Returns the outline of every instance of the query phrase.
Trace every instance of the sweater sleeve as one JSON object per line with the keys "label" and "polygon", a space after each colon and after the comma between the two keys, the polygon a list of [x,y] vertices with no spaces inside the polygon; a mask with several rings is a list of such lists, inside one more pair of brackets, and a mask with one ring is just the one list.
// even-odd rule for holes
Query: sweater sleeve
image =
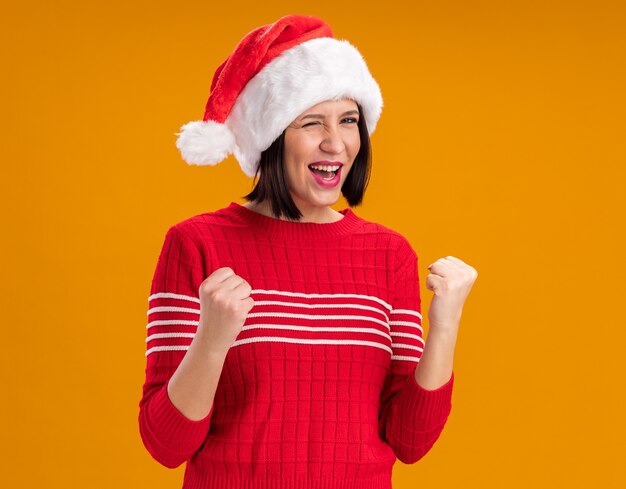
{"label": "sweater sleeve", "polygon": [[145,447],[155,460],[169,468],[175,468],[190,458],[203,443],[208,433],[213,407],[206,417],[200,420],[190,420],[175,407],[168,396],[167,384],[183,358],[196,332],[200,313],[199,287],[204,279],[204,266],[198,248],[185,233],[175,225],[168,230],[156,266],[148,299],[145,380],[139,406],[138,418],[140,434]]}
{"label": "sweater sleeve", "polygon": [[454,373],[446,383],[433,390],[424,389],[416,381],[414,375],[424,347],[417,255],[406,240],[398,252],[397,262],[399,263],[394,275],[394,292],[389,324],[392,343],[392,351],[391,368],[386,377],[381,395],[379,419],[379,431],[381,438],[389,444],[400,461],[407,464],[413,464],[423,457],[431,448],[440,436],[451,410],[451,401]]}

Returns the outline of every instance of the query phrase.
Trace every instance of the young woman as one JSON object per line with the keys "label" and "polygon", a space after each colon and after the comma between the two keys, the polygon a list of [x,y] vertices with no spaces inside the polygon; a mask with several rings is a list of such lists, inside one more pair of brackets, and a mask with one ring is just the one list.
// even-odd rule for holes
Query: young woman
{"label": "young woman", "polygon": [[260,178],[244,205],[237,203],[184,220],[169,228],[158,260],[149,297],[146,378],[139,406],[139,429],[148,453],[168,468],[187,462],[183,488],[329,488],[390,489],[394,461],[414,463],[426,454],[440,435],[451,410],[454,350],[463,304],[478,273],[456,257],[443,257],[431,265],[426,287],[435,292],[429,313],[429,341],[424,340],[416,253],[406,238],[389,227],[360,218],[349,207],[337,212],[331,208],[343,193],[351,207],[361,203],[369,178],[371,161],[370,140],[383,106],[380,91],[357,50],[347,42],[334,39],[329,26],[318,17],[291,15],[251,31],[215,73],[203,120],[186,124],[179,135],[178,146],[188,164],[214,165],[233,152],[246,175]]}

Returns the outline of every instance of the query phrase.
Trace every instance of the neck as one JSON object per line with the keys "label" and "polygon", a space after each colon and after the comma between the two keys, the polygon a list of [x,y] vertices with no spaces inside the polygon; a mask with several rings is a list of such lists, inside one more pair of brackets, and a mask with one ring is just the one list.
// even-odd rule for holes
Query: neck
{"label": "neck", "polygon": [[[322,207],[312,206],[311,210],[307,212],[303,212],[301,207],[298,207],[303,215],[299,222],[307,223],[328,223],[335,222],[343,218],[343,214],[336,211],[329,207]],[[267,201],[263,201],[259,203],[251,202],[247,202],[241,205],[247,208],[265,216],[279,219],[271,212],[271,207]],[[279,220],[288,220],[282,215]]]}
{"label": "neck", "polygon": [[354,232],[364,222],[348,207],[338,212],[342,219],[322,223],[293,221],[285,219],[278,219],[272,216],[263,214],[252,209],[250,203],[243,205],[232,201],[229,206],[222,211],[226,218],[235,218],[234,222],[251,232],[255,237],[261,235],[268,236],[272,238],[288,240],[292,244],[300,240],[332,239],[341,237]]}

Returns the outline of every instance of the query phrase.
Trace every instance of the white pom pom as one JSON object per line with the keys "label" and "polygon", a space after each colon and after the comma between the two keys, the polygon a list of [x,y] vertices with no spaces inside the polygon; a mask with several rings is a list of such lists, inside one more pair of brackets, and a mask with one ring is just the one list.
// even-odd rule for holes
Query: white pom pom
{"label": "white pom pom", "polygon": [[228,155],[234,151],[235,145],[235,139],[231,130],[224,124],[210,120],[208,121],[192,121],[182,126],[177,138],[176,145],[186,162],[193,165],[215,165],[225,159]]}

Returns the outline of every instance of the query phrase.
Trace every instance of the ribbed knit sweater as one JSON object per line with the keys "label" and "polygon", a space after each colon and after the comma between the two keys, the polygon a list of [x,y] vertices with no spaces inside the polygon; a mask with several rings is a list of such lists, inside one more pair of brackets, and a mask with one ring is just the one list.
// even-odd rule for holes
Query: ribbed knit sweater
{"label": "ribbed knit sweater", "polygon": [[[145,382],[139,405],[139,425],[142,442],[155,460],[172,469],[186,462],[183,485],[185,489],[331,489],[390,489],[395,458],[407,464],[415,463],[429,451],[442,432],[450,412],[454,372],[445,384],[432,391],[421,387],[413,377],[424,348],[417,255],[406,238],[390,228],[358,217],[351,208],[341,209],[342,219],[328,223],[287,221],[265,216],[232,201],[228,207],[189,218],[169,227],[157,262],[148,299]],[[170,401],[166,386],[191,343],[200,319],[199,285],[216,269],[228,266],[251,285],[254,303],[237,338],[228,351],[209,414],[202,420],[189,420]]]}

